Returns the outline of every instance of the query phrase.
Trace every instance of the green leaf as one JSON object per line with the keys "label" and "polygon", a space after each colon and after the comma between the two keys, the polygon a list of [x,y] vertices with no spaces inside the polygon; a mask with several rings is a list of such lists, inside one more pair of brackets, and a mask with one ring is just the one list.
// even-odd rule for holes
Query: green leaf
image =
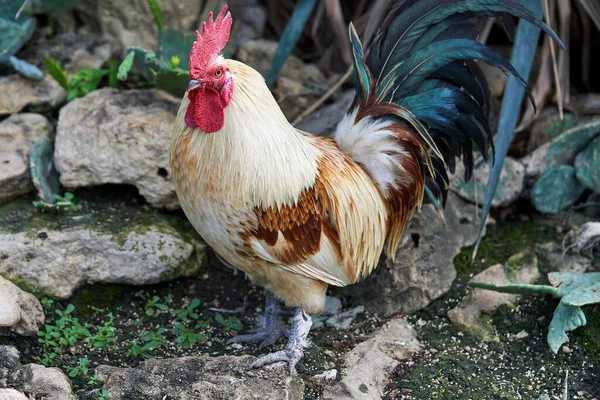
{"label": "green leaf", "polygon": [[560,298],[566,296],[567,294],[581,286],[600,281],[600,272],[583,273],[581,272],[554,272],[547,274],[550,281],[554,286],[558,286],[559,291],[556,297]]}
{"label": "green leaf", "polygon": [[120,65],[119,65],[118,61],[113,59],[110,63],[109,68],[108,82],[108,86],[112,88],[116,88],[118,84],[118,70]]}
{"label": "green leaf", "polygon": [[532,203],[539,212],[552,214],[575,203],[586,189],[577,179],[574,167],[563,165],[546,171],[538,180],[535,184],[532,190]]}
{"label": "green leaf", "polygon": [[162,11],[160,7],[160,6],[156,0],[147,0],[149,6],[154,17],[159,33],[162,32],[163,28],[163,22]]}
{"label": "green leaf", "polygon": [[128,52],[125,58],[121,63],[118,68],[117,77],[120,80],[126,80],[128,76],[128,74],[131,69],[132,68],[135,55],[135,51],[128,51]]}
{"label": "green leaf", "polygon": [[595,191],[600,193],[600,137],[596,137],[587,147],[587,148],[577,155],[575,162],[576,175],[580,182],[581,182],[587,187]]}
{"label": "green leaf", "polygon": [[560,302],[554,313],[554,316],[550,324],[547,337],[547,341],[552,351],[556,354],[560,348],[568,339],[566,332],[575,330],[578,327],[586,325],[586,318],[580,307],[573,307],[565,305]]}
{"label": "green leaf", "polygon": [[568,306],[581,306],[589,304],[600,303],[600,277],[594,282],[589,282],[576,288],[564,296],[561,301],[564,304]]}
{"label": "green leaf", "polygon": [[68,304],[64,312],[64,314],[69,314],[73,312],[75,308],[73,304]]}
{"label": "green leaf", "polygon": [[38,67],[23,60],[19,59],[12,55],[8,57],[9,64],[10,63],[14,69],[22,75],[29,78],[39,80],[43,79],[43,75],[42,71],[40,71]]}
{"label": "green leaf", "polygon": [[185,93],[189,79],[189,76],[187,71],[177,68],[163,68],[158,71],[156,75],[156,87],[165,90],[174,95],[180,97]]}
{"label": "green leaf", "polygon": [[34,31],[36,26],[36,21],[34,18],[30,18],[22,14],[20,18],[15,21],[13,13],[10,17],[0,17],[0,58],[4,58],[10,56],[15,55],[30,38]]}
{"label": "green leaf", "polygon": [[197,298],[193,298],[190,303],[189,308],[193,310],[193,309],[197,308],[200,304],[200,300]]}
{"label": "green leaf", "polygon": [[[189,64],[189,54],[193,43],[195,39],[195,34],[184,35],[181,31],[170,29],[166,29],[159,34],[158,43],[158,54],[161,59],[169,61],[174,69],[180,66],[187,69]],[[175,66],[172,61],[173,57],[177,57],[179,60],[179,64]]]}
{"label": "green leaf", "polygon": [[69,372],[69,376],[72,377],[76,377],[78,375],[79,371],[77,369],[73,369]]}
{"label": "green leaf", "polygon": [[[491,168],[484,201],[478,237],[472,257],[475,258],[483,233],[494,194],[496,190],[502,169],[518,119],[525,89],[514,75],[509,75],[507,80],[502,102],[495,144],[494,164]],[[521,20],[518,26],[510,61],[520,76],[526,81],[528,80],[536,51],[540,33],[540,29],[525,21]],[[541,18],[543,13],[541,1],[519,1],[522,5],[529,9],[537,18]]]}
{"label": "green leaf", "polygon": [[59,179],[59,175],[54,166],[53,158],[54,152],[52,141],[48,137],[43,137],[33,144],[30,151],[29,158],[29,162],[31,177],[40,199],[51,204],[56,202],[56,198],[53,196],[60,192],[61,189]]}
{"label": "green leaf", "polygon": [[71,88],[68,81],[64,71],[58,62],[58,61],[48,56],[45,60],[45,65],[48,72],[66,91],[70,90]]}
{"label": "green leaf", "polygon": [[169,307],[163,304],[155,304],[155,307],[163,311],[167,311],[169,308]]}

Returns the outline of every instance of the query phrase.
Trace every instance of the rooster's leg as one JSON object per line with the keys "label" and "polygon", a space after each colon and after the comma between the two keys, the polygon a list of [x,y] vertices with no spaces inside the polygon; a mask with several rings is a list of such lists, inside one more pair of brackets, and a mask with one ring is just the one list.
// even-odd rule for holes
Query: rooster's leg
{"label": "rooster's leg", "polygon": [[281,310],[278,303],[278,299],[269,291],[265,289],[265,303],[266,303],[264,315],[265,320],[263,327],[256,329],[253,333],[245,335],[239,335],[230,339],[227,343],[240,343],[262,341],[259,347],[259,349],[269,346],[275,343],[282,334],[286,335],[288,334],[287,330],[281,320],[280,316],[285,315],[285,311]]}
{"label": "rooster's leg", "polygon": [[295,366],[302,357],[303,355],[303,349],[309,345],[307,338],[312,324],[312,318],[301,308],[296,308],[288,343],[285,349],[280,351],[274,352],[258,358],[251,366],[251,368],[258,368],[268,364],[283,361],[288,363],[290,374],[293,372]]}

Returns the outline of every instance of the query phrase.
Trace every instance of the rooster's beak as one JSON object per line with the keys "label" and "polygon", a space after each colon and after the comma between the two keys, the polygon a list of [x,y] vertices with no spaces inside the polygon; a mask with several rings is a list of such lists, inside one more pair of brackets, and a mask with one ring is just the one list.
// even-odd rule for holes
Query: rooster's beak
{"label": "rooster's beak", "polygon": [[200,88],[201,87],[204,85],[204,82],[195,80],[194,79],[190,79],[188,83],[187,90],[189,91]]}

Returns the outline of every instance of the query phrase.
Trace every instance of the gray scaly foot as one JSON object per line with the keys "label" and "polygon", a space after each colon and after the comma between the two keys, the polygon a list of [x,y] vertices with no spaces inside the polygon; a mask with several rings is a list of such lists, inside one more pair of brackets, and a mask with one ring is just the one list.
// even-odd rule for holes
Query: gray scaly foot
{"label": "gray scaly foot", "polygon": [[296,308],[294,317],[287,346],[284,350],[274,352],[258,358],[251,366],[251,368],[258,368],[268,364],[283,361],[288,363],[290,373],[291,375],[296,365],[303,355],[303,348],[310,346],[307,338],[312,324],[312,320],[310,316],[304,312],[303,308]]}
{"label": "gray scaly foot", "polygon": [[236,336],[228,340],[227,344],[236,343],[242,343],[262,341],[258,349],[262,349],[275,343],[282,334],[287,336],[288,332],[280,317],[283,313],[279,306],[277,298],[273,294],[266,290],[265,291],[266,304],[264,316],[265,318],[264,326],[260,328],[253,330],[251,334],[241,335]]}

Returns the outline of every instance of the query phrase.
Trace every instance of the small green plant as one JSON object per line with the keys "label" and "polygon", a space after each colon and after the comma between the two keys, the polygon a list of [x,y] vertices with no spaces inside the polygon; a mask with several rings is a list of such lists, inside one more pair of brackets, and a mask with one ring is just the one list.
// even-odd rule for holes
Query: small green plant
{"label": "small green plant", "polygon": [[176,310],[174,312],[175,315],[184,322],[191,318],[192,319],[197,320],[200,316],[194,311],[200,304],[200,300],[196,298],[193,298],[187,307],[182,309]]}
{"label": "small green plant", "polygon": [[555,298],[559,298],[560,302],[555,311],[548,331],[547,341],[552,351],[556,354],[559,349],[568,339],[566,332],[575,330],[577,327],[586,325],[587,321],[581,307],[589,304],[600,303],[600,273],[573,273],[553,272],[548,275],[549,281],[554,286],[545,285],[513,284],[498,286],[492,283],[480,281],[471,281],[468,286],[506,293],[522,294],[535,293],[550,294]]}
{"label": "small green plant", "polygon": [[116,87],[117,81],[117,74],[118,70],[116,61],[112,62],[110,69],[94,69],[86,67],[81,68],[80,72],[76,74],[72,74],[69,80],[65,71],[55,59],[49,57],[44,60],[48,72],[68,93],[67,100],[71,100],[75,98],[82,97],[98,88],[104,77],[108,75],[109,86]]}
{"label": "small green plant", "polygon": [[175,326],[173,331],[177,336],[175,341],[181,348],[186,349],[190,348],[194,344],[198,342],[203,342],[207,340],[206,335],[194,332],[182,323],[178,322]]}
{"label": "small green plant", "polygon": [[226,319],[220,314],[215,315],[215,319],[219,324],[223,325],[226,329],[228,331],[232,330],[239,331],[243,329],[243,325],[239,320],[238,318],[234,317],[230,317]]}
{"label": "small green plant", "polygon": [[100,391],[99,394],[98,400],[106,400],[110,399],[110,396],[108,390],[104,389]]}
{"label": "small green plant", "polygon": [[163,311],[167,311],[169,308],[166,304],[160,303],[160,297],[158,296],[153,296],[153,298],[147,301],[147,303],[145,307],[145,311],[146,315],[150,316],[154,315],[156,309]]}
{"label": "small green plant", "polygon": [[156,0],[147,0],[150,9],[155,19],[159,34],[157,51],[149,50],[134,46],[130,47],[125,58],[118,67],[117,77],[121,80],[126,80],[130,72],[134,71],[144,78],[150,84],[179,96],[185,92],[189,77],[188,71],[179,67],[187,68],[189,61],[189,54],[192,44],[195,39],[195,34],[185,35],[180,31],[169,29],[164,29],[163,24],[162,10]]}
{"label": "small green plant", "polygon": [[92,386],[96,386],[100,385],[99,378],[97,374],[93,374],[95,375],[91,376],[87,383],[87,385]]}
{"label": "small green plant", "polygon": [[66,192],[64,196],[61,196],[57,194],[52,195],[53,199],[57,201],[54,203],[50,203],[43,201],[34,201],[33,206],[43,211],[61,211],[70,214],[74,211],[78,211],[82,209],[82,205],[76,204],[72,201],[74,196],[71,192]]}
{"label": "small green plant", "polygon": [[44,349],[44,353],[36,358],[42,364],[47,365],[55,363],[61,354],[68,348],[73,346],[77,341],[86,339],[91,336],[90,332],[87,326],[83,326],[76,317],[72,315],[75,308],[71,303],[63,310],[54,310],[59,317],[55,322],[44,325],[44,329],[37,332],[38,338],[38,342],[42,344]]}
{"label": "small green plant", "polygon": [[67,374],[71,377],[76,377],[80,375],[87,375],[89,370],[87,366],[88,363],[88,359],[84,358],[79,358],[78,364],[75,366],[63,366],[63,368],[70,372]]}
{"label": "small green plant", "polygon": [[55,301],[52,299],[47,297],[43,297],[40,301],[44,308],[50,308],[54,305]]}
{"label": "small green plant", "polygon": [[165,332],[165,328],[160,328],[155,332],[149,331],[145,331],[141,333],[138,339],[131,343],[132,347],[129,349],[129,353],[134,357],[141,356],[145,358],[152,358],[153,356],[150,351],[166,343],[166,338],[163,336]]}
{"label": "small green plant", "polygon": [[115,333],[115,327],[113,326],[114,318],[113,314],[111,313],[107,314],[108,319],[102,326],[98,328],[96,333],[90,337],[90,341],[94,348],[105,348],[109,350],[117,348],[115,345],[118,338]]}

